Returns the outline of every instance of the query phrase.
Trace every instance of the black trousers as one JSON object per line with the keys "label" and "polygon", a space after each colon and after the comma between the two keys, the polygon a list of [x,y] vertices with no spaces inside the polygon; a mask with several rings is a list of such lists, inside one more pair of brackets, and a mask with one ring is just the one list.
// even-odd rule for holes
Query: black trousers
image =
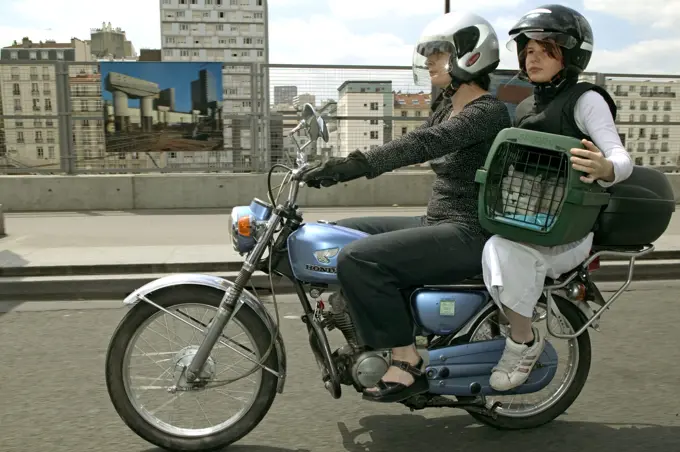
{"label": "black trousers", "polygon": [[452,284],[482,273],[481,261],[485,238],[469,233],[467,227],[453,223],[426,225],[424,216],[412,217],[367,217],[351,218],[338,221],[339,225],[371,234],[344,247],[338,257],[337,269],[342,291],[347,301],[349,311],[362,344],[377,350],[410,345],[414,342],[414,327],[410,307],[401,290],[428,284]]}

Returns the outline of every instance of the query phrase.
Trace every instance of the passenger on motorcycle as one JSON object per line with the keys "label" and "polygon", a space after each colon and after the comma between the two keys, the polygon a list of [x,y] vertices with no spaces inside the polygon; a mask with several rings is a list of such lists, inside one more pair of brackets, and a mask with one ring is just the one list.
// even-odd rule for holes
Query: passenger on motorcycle
{"label": "passenger on motorcycle", "polygon": [[477,190],[474,179],[476,170],[483,165],[494,138],[502,129],[512,126],[507,107],[489,93],[490,75],[499,65],[499,49],[497,36],[489,22],[477,15],[452,13],[437,18],[425,28],[415,48],[413,66],[414,79],[417,84],[434,85],[443,89],[446,99],[422,126],[400,138],[368,151],[353,150],[346,158],[333,158],[304,177],[308,185],[318,188],[363,177],[370,179],[399,168],[429,161],[436,176],[425,216],[409,217],[368,217],[344,219],[337,224],[371,234],[344,247],[338,257],[337,271],[342,290],[362,344],[375,350],[392,349],[393,364],[376,387],[364,391],[364,399],[381,402],[396,402],[428,390],[428,380],[422,372],[423,362],[415,348],[413,321],[401,290],[427,284],[451,284],[481,273],[481,256],[484,244],[489,236],[480,226],[477,215]]}
{"label": "passenger on motorcycle", "polygon": [[[534,95],[518,105],[516,120],[517,127],[574,137],[581,140],[587,149],[571,149],[572,168],[583,172],[582,181],[607,187],[627,179],[633,171],[633,162],[622,144],[615,125],[616,105],[609,95],[602,87],[577,81],[579,74],[586,69],[592,54],[593,34],[588,21],[579,13],[568,7],[557,5],[546,5],[528,12],[510,31],[511,38],[507,47],[516,46],[521,72],[534,86]],[[592,231],[586,237],[567,245],[547,247],[516,243],[498,236],[490,238],[483,250],[483,276],[486,287],[509,321],[511,329],[502,358],[492,373],[489,384],[496,390],[505,391],[524,384],[543,350],[545,339],[532,324],[533,311],[542,293],[546,277],[556,278],[579,265],[589,256],[593,238]]]}

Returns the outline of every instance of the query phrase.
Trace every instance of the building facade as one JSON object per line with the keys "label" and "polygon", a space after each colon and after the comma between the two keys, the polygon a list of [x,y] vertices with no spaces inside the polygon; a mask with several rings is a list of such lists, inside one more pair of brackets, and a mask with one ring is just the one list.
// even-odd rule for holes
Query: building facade
{"label": "building facade", "polygon": [[[224,62],[223,75],[223,111],[228,113],[223,116],[225,157],[221,161],[230,162],[236,170],[245,169],[257,164],[253,151],[263,145],[265,149],[268,139],[256,144],[254,134],[266,137],[269,132],[266,126],[260,126],[253,121],[252,113],[268,109],[268,98],[263,103],[255,96],[256,92],[269,93],[268,76],[255,64],[268,62],[267,10],[265,0],[160,0],[162,61],[209,61]],[[264,157],[259,166],[263,166],[268,157]]]}

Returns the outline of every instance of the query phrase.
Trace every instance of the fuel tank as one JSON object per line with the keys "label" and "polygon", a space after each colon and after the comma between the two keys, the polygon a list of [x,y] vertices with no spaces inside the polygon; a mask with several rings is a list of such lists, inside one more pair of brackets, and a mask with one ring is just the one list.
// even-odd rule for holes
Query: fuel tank
{"label": "fuel tank", "polygon": [[338,284],[337,275],[337,257],[342,248],[351,242],[369,235],[362,232],[325,222],[306,223],[288,237],[287,244],[291,268],[296,279],[308,283],[327,284],[331,285]]}

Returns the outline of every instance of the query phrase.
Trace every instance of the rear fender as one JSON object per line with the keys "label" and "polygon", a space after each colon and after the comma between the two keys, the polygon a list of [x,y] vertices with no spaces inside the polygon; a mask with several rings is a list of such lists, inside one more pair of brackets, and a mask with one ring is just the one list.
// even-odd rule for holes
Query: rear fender
{"label": "rear fender", "polygon": [[[123,301],[124,305],[132,307],[149,295],[159,290],[175,286],[188,285],[197,285],[206,286],[226,292],[229,288],[233,287],[234,283],[226,279],[210,275],[189,273],[191,274],[175,274],[163,277],[150,282],[139,288],[129,295]],[[255,312],[261,318],[272,335],[275,330],[275,323],[271,316],[262,303],[250,292],[244,289],[239,299]],[[277,386],[277,392],[282,394],[285,382],[287,361],[286,360],[286,352],[283,340],[279,331],[275,343],[278,361],[278,368],[279,378]]]}

